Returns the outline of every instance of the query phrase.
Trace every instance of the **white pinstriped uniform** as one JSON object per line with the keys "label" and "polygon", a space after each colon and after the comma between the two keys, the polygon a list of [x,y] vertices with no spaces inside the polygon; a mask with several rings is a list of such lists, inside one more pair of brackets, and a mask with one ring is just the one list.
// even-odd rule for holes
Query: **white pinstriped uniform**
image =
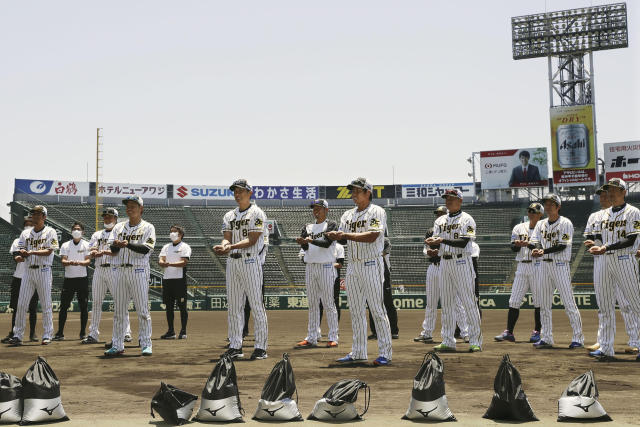
{"label": "white pinstriped uniform", "polygon": [[482,335],[480,325],[480,316],[475,295],[475,274],[471,258],[472,250],[472,244],[476,234],[476,224],[472,217],[464,211],[452,216],[449,214],[441,216],[435,220],[433,237],[439,237],[450,240],[466,237],[470,239],[464,248],[453,247],[443,243],[438,250],[441,257],[440,272],[441,277],[440,284],[440,294],[442,309],[442,344],[448,347],[456,348],[454,335],[456,323],[456,298],[458,296],[467,315],[470,345],[482,346]]}
{"label": "white pinstriped uniform", "polygon": [[[102,305],[107,291],[109,291],[114,299],[115,292],[117,269],[114,258],[104,255],[95,259],[95,268],[92,283],[92,300],[91,323],[89,329],[89,335],[98,341],[99,335],[99,325],[101,320],[102,310]],[[93,233],[89,242],[89,246],[91,250],[105,251],[110,249],[108,242],[111,234],[111,230],[102,229]],[[129,316],[128,310],[125,316],[126,328],[125,335],[131,335]],[[105,264],[109,264],[109,266],[102,266]]]}
{"label": "white pinstriped uniform", "polygon": [[557,289],[560,296],[573,331],[572,342],[584,343],[584,339],[580,314],[573,295],[570,272],[571,247],[574,229],[572,223],[568,218],[561,216],[554,222],[550,223],[548,218],[542,219],[537,223],[533,234],[529,240],[533,243],[540,243],[543,249],[549,248],[559,243],[567,246],[561,251],[542,255],[542,260],[539,287],[540,300],[541,340],[548,344],[553,344],[552,321],[553,292]]}
{"label": "white pinstriped uniform", "polygon": [[386,213],[383,208],[371,203],[363,210],[359,212],[357,207],[347,211],[342,215],[339,230],[348,233],[360,233],[374,231],[380,232],[377,239],[371,243],[355,242],[351,240],[347,240],[347,255],[349,259],[345,281],[353,332],[353,339],[351,355],[354,359],[367,359],[367,320],[366,307],[368,306],[373,317],[377,334],[379,355],[391,361],[392,355],[391,334],[389,322],[383,300],[384,264],[382,256],[384,245],[384,234],[386,227]]}
{"label": "white pinstriped uniform", "polygon": [[[615,317],[615,305],[617,289],[620,289],[622,296],[629,301],[630,314],[636,319],[640,318],[640,281],[638,275],[638,262],[634,257],[636,244],[630,247],[609,251],[603,255],[605,273],[601,277],[601,286],[595,289],[599,294],[598,301],[600,309],[601,332],[599,338],[600,350],[609,357],[614,355],[613,344],[616,330]],[[604,211],[600,219],[602,241],[603,245],[611,245],[624,239],[628,236],[640,234],[640,209],[627,204],[621,209],[615,212],[612,207]]]}
{"label": "white pinstriped uniform", "polygon": [[222,232],[232,232],[231,244],[237,243],[248,238],[250,232],[260,232],[264,235],[257,240],[253,246],[242,249],[234,249],[229,254],[226,266],[226,285],[228,308],[228,334],[230,342],[230,348],[241,349],[243,340],[242,335],[244,320],[244,305],[247,299],[254,317],[255,347],[267,351],[268,331],[267,317],[262,294],[263,274],[262,265],[263,261],[261,252],[265,243],[264,233],[266,216],[257,205],[253,204],[242,212],[238,207],[224,214]]}
{"label": "white pinstriped uniform", "polygon": [[125,247],[112,257],[112,262],[118,265],[115,271],[116,285],[115,289],[114,302],[115,307],[113,333],[113,347],[120,351],[124,349],[124,338],[127,331],[127,321],[129,302],[132,298],[138,315],[140,347],[152,347],[151,337],[152,331],[151,317],[149,309],[149,285],[150,271],[149,260],[156,241],[155,227],[147,221],[141,219],[140,223],[130,227],[129,220],[115,224],[108,242],[110,246],[114,240],[126,240],[132,243],[147,246],[150,250],[145,254],[136,253]]}
{"label": "white pinstriped uniform", "polygon": [[23,231],[19,237],[18,248],[29,251],[33,250],[52,249],[53,251],[50,255],[42,256],[31,255],[25,258],[25,271],[21,282],[15,326],[13,332],[15,338],[22,340],[26,323],[26,315],[30,301],[34,292],[38,293],[42,310],[43,328],[43,339],[51,339],[53,335],[52,306],[51,292],[52,284],[52,264],[55,251],[59,249],[58,236],[54,229],[46,225],[37,233],[33,227]]}
{"label": "white pinstriped uniform", "polygon": [[[327,315],[327,321],[329,329],[328,340],[338,342],[338,317],[334,299],[333,290],[335,280],[337,273],[333,265],[335,260],[336,242],[329,241],[331,245],[326,248],[312,244],[309,244],[304,256],[305,268],[305,278],[309,310],[308,331],[307,340],[314,345],[318,343],[320,327],[320,303],[321,301]],[[305,225],[305,234],[313,239],[321,238],[328,228],[329,222],[325,220],[321,224],[313,223]],[[331,228],[337,228],[333,222]]]}
{"label": "white pinstriped uniform", "polygon": [[[540,308],[538,287],[540,281],[541,265],[542,261],[531,256],[531,250],[527,247],[521,247],[515,258],[518,264],[514,279],[509,305],[509,308],[520,309],[525,295],[527,291],[531,292],[534,307]],[[526,221],[515,226],[512,231],[511,239],[511,243],[517,240],[520,240],[529,242],[534,231],[531,227],[530,222]]]}

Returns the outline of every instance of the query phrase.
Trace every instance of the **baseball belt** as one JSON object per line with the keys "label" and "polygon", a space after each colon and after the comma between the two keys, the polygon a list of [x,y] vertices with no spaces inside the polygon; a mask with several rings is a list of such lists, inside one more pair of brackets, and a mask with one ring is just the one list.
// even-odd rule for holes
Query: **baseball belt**
{"label": "baseball belt", "polygon": [[103,264],[99,264],[100,267],[110,267],[111,265],[110,263],[107,263]]}
{"label": "baseball belt", "polygon": [[42,267],[43,268],[48,266],[46,265],[30,265],[29,268],[32,269],[38,269]]}
{"label": "baseball belt", "polygon": [[445,254],[441,256],[443,257],[442,258],[446,260],[450,260],[456,258],[462,258],[463,256],[463,254]]}
{"label": "baseball belt", "polygon": [[[242,258],[243,255],[242,253],[231,253],[229,256],[229,257],[234,259],[238,259]],[[248,253],[243,254],[246,256],[246,257],[250,257],[252,255]]]}
{"label": "baseball belt", "polygon": [[520,263],[532,263],[532,260],[521,260]]}

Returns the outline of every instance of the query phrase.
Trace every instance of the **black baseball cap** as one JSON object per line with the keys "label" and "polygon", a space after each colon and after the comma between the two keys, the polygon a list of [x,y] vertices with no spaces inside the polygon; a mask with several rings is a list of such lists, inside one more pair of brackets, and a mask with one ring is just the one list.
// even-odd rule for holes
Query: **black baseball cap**
{"label": "black baseball cap", "polygon": [[232,192],[235,188],[239,188],[244,189],[248,191],[252,191],[252,188],[248,183],[246,179],[236,179],[229,188]]}
{"label": "black baseball cap", "polygon": [[626,182],[620,178],[612,178],[605,184],[601,187],[606,191],[609,187],[618,188],[625,190],[628,188]]}
{"label": "black baseball cap", "polygon": [[440,214],[445,214],[448,212],[446,207],[444,206],[439,206],[432,212],[437,215]]}
{"label": "black baseball cap", "polygon": [[538,213],[543,214],[544,212],[544,208],[541,203],[535,202],[533,203],[532,203],[528,206],[527,211],[529,213]]}
{"label": "black baseball cap", "polygon": [[347,185],[347,189],[351,191],[355,188],[359,188],[365,190],[372,191],[373,187],[372,184],[367,181],[366,178],[360,177],[358,177],[349,184]]}

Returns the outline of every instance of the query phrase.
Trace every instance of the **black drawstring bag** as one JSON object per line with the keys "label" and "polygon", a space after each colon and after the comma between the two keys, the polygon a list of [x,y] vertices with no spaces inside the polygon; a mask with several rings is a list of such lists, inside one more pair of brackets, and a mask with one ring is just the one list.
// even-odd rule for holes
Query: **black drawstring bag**
{"label": "black drawstring bag", "polygon": [[609,416],[601,405],[598,400],[599,395],[594,375],[592,371],[588,371],[574,379],[564,391],[558,402],[558,422],[602,421],[612,421],[611,417]]}
{"label": "black drawstring bag", "polygon": [[4,373],[0,373],[0,423],[17,423],[21,421],[22,415],[22,384],[19,378],[9,374]]}
{"label": "black drawstring bag", "polygon": [[421,366],[414,378],[413,385],[412,394],[409,407],[403,418],[418,421],[457,421],[449,408],[447,398],[445,393],[444,372],[443,362],[435,352],[430,352],[425,355]]}
{"label": "black drawstring bag", "polygon": [[242,417],[244,413],[241,405],[237,383],[237,377],[234,364],[231,358],[223,355],[217,363],[209,377],[202,392],[202,396],[200,408],[193,421],[198,421],[239,422],[243,422]]}
{"label": "black drawstring bag", "polygon": [[[270,421],[303,421],[297,406],[297,394],[293,369],[287,353],[283,353],[283,359],[276,363],[265,383],[258,406],[253,418],[254,419]],[[296,401],[292,400],[294,392],[296,395]]]}
{"label": "black drawstring bag", "polygon": [[[357,379],[343,380],[334,384],[324,393],[323,398],[317,401],[312,412],[307,419],[313,420],[330,421],[340,421],[361,420],[363,415],[367,412],[370,400],[370,388],[366,383]],[[362,388],[365,392],[365,404],[363,412],[359,413],[355,406],[358,394]]]}
{"label": "black drawstring bag", "polygon": [[172,425],[181,425],[188,421],[191,417],[196,401],[198,397],[189,393],[178,389],[172,385],[161,382],[160,388],[153,397],[151,403],[151,416],[155,419],[154,410],[161,416],[164,421]]}
{"label": "black drawstring bag", "polygon": [[68,420],[68,418],[61,403],[60,386],[59,381],[51,367],[44,358],[39,356],[34,363],[27,371],[22,379],[23,412],[20,424],[24,425],[35,423]]}
{"label": "black drawstring bag", "polygon": [[497,372],[494,382],[494,394],[490,406],[482,417],[484,418],[499,420],[529,421],[536,421],[538,420],[533,411],[522,388],[522,384],[519,372],[511,362],[508,354],[505,354]]}

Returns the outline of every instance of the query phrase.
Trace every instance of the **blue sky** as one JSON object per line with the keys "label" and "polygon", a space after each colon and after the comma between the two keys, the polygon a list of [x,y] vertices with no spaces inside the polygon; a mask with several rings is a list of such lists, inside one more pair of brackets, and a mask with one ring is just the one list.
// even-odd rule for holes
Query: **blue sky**
{"label": "blue sky", "polygon": [[[63,1],[3,2],[0,6],[0,57],[0,139],[5,152],[0,199],[10,202],[14,177],[85,180],[89,161],[89,176],[94,179],[95,128],[104,127],[104,180],[112,182],[191,184],[227,184],[242,175],[255,185],[338,185],[362,175],[379,184],[391,183],[394,166],[396,183],[465,182],[470,168],[465,160],[473,150],[550,146],[546,59],[512,60],[510,16],[612,2],[503,0],[467,1],[336,1],[314,2],[286,1],[163,1],[109,2]],[[596,108],[599,143],[640,139],[640,35],[640,6],[628,1],[630,48],[595,53]]]}

